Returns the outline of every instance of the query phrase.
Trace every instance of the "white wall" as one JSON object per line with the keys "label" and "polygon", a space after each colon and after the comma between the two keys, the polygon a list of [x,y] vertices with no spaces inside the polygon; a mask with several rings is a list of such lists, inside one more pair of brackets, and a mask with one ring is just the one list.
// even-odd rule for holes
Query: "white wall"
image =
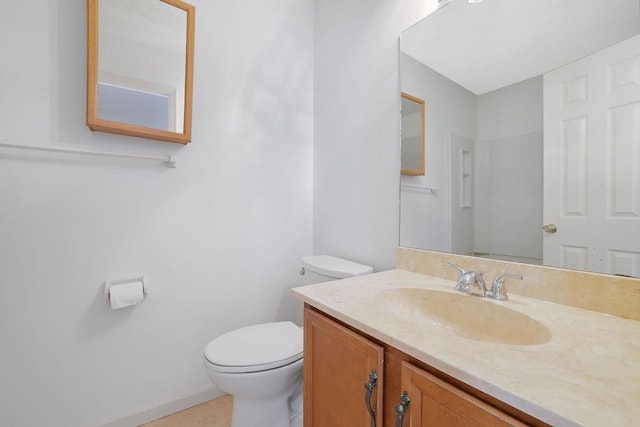
{"label": "white wall", "polygon": [[315,1],[314,50],[314,251],[348,258],[371,265],[377,270],[394,268],[398,236],[399,171],[400,167],[399,137],[400,93],[398,71],[398,40],[400,32],[423,17],[437,6],[436,0],[323,0]]}
{"label": "white wall", "polygon": [[[425,100],[426,114],[426,132],[425,145],[426,167],[424,176],[402,176],[400,245],[410,247],[443,251],[447,249],[446,223],[448,182],[447,174],[451,173],[446,161],[448,139],[451,132],[472,141],[476,140],[477,107],[477,99],[476,95],[431,69],[408,55],[401,53],[400,62],[402,91]],[[439,190],[437,194],[428,194],[405,186],[435,188]]]}
{"label": "white wall", "polygon": [[543,128],[542,77],[539,76],[478,96],[478,140],[476,146],[476,205],[474,223],[474,251],[478,252],[517,257],[528,262],[542,262],[542,213],[543,191],[542,173],[543,169]]}
{"label": "white wall", "polygon": [[[405,176],[401,178],[400,246],[446,251],[451,250],[447,243],[447,201],[449,165],[442,159],[447,159],[446,140],[450,132],[467,139],[476,140],[474,148],[474,171],[473,225],[462,227],[473,232],[457,233],[469,236],[469,242],[453,241],[455,247],[473,247],[474,252],[513,256],[531,262],[540,262],[542,255],[542,237],[540,231],[542,216],[542,81],[540,76],[478,96],[430,69],[408,55],[400,54],[402,91],[426,100],[426,174],[418,177]],[[440,190],[437,195],[425,193],[415,187],[428,187]],[[453,231],[461,231],[458,223]]]}
{"label": "white wall", "polygon": [[[190,1],[197,7],[193,141],[186,146],[90,132],[85,125],[85,3],[74,0],[5,3],[0,19],[0,85],[0,142],[6,142],[157,155],[172,154],[179,165],[175,170],[134,162],[0,152],[0,424],[10,426],[67,426],[94,425],[212,387],[202,365],[202,349],[210,339],[235,327],[292,316],[288,288],[298,281],[299,258],[312,252],[312,67],[313,11],[311,1],[242,0],[230,2]],[[149,283],[149,300],[138,307],[109,311],[101,292],[104,280],[133,277],[144,274]]]}

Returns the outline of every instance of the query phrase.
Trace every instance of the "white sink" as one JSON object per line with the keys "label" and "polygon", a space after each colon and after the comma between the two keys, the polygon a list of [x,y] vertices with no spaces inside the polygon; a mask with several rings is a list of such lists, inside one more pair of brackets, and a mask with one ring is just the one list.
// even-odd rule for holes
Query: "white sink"
{"label": "white sink", "polygon": [[507,308],[508,302],[498,304],[476,296],[425,289],[413,288],[398,288],[378,292],[375,296],[376,303],[385,311],[402,320],[415,323],[418,327],[426,322],[451,330],[457,335],[474,340],[495,343],[517,345],[539,345],[548,342],[551,338],[551,333],[547,327],[538,321],[517,311]]}

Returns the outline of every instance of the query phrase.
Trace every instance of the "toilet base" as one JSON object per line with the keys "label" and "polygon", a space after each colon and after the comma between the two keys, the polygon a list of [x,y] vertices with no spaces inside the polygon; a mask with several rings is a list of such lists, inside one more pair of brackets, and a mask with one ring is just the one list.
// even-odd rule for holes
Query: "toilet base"
{"label": "toilet base", "polygon": [[270,427],[290,427],[291,425],[288,398],[287,396],[274,399],[264,399],[240,398],[234,397],[232,420],[232,427],[253,427],[267,425]]}
{"label": "toilet base", "polygon": [[278,427],[290,427],[291,418],[298,418],[302,412],[302,378],[303,358],[292,363],[272,370],[244,373],[225,373],[214,370],[215,365],[210,364],[205,358],[205,365],[207,373],[219,389],[233,396],[232,427],[255,427],[259,426]]}
{"label": "toilet base", "polygon": [[303,415],[298,415],[300,416],[297,416],[291,420],[290,427],[303,427],[303,423],[304,423],[303,419]]}

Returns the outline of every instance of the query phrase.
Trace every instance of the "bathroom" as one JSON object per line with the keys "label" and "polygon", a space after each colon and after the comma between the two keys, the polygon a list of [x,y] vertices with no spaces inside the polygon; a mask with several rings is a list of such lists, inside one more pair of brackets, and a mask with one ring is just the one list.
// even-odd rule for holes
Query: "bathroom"
{"label": "bathroom", "polygon": [[[193,126],[192,142],[185,146],[89,131],[85,124],[86,4],[77,0],[7,2],[0,17],[3,95],[0,104],[0,142],[162,156],[171,155],[178,167],[172,170],[135,162],[81,159],[62,155],[3,154],[0,158],[0,338],[2,342],[0,425],[68,426],[140,423],[219,396],[202,367],[202,347],[213,337],[247,324],[290,319],[300,310],[289,289],[298,282],[301,256],[326,253],[370,265],[378,272],[395,267],[399,230],[398,34],[437,7],[436,0],[316,1],[190,1],[196,8]],[[104,299],[103,282],[144,275],[149,294],[143,305],[111,312]]]}

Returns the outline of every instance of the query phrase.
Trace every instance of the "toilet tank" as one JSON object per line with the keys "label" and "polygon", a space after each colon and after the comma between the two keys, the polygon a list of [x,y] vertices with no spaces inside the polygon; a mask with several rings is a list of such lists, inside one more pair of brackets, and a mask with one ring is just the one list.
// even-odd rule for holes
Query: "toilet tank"
{"label": "toilet tank", "polygon": [[350,261],[326,255],[316,255],[302,258],[302,268],[301,272],[302,278],[302,285],[306,285],[340,279],[372,273],[373,271],[372,267],[360,264]]}

